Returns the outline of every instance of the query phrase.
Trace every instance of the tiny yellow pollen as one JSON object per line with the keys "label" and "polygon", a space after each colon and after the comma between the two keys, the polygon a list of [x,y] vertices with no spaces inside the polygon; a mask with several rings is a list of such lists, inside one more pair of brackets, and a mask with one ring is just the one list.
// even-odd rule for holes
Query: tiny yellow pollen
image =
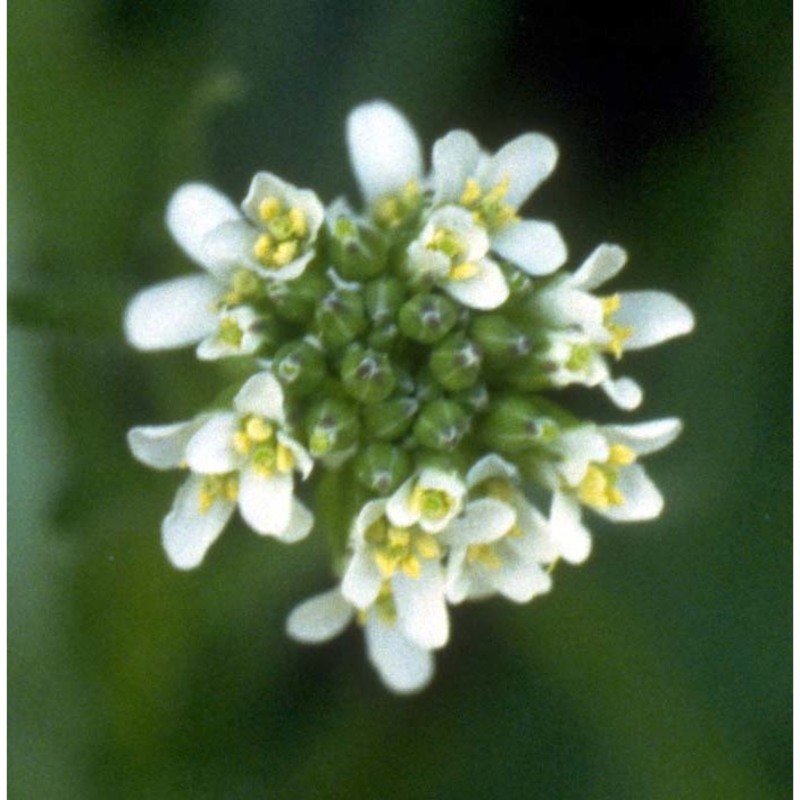
{"label": "tiny yellow pollen", "polygon": [[468,178],[465,183],[465,187],[460,198],[461,205],[469,206],[474,204],[481,198],[481,188],[477,181],[473,178]]}
{"label": "tiny yellow pollen", "polygon": [[624,496],[620,490],[615,486],[610,486],[606,492],[606,497],[609,505],[618,506],[624,504],[625,500]]}
{"label": "tiny yellow pollen", "polygon": [[278,471],[282,473],[290,472],[295,467],[295,455],[289,448],[282,444],[278,444],[276,458],[276,466]]}
{"label": "tiny yellow pollen", "polygon": [[615,466],[625,466],[633,463],[636,459],[636,453],[630,448],[621,444],[612,444],[609,449],[609,454],[608,463]]}
{"label": "tiny yellow pollen", "polygon": [[252,443],[245,432],[241,431],[237,431],[233,436],[232,442],[234,450],[241,455],[247,455],[250,451],[252,447]]}
{"label": "tiny yellow pollen", "polygon": [[481,271],[478,265],[472,262],[463,262],[450,268],[449,279],[456,281],[461,281],[471,279]]}
{"label": "tiny yellow pollen", "polygon": [[374,553],[374,560],[383,578],[389,578],[394,574],[397,562],[396,559],[383,550],[379,550]]}
{"label": "tiny yellow pollen", "polygon": [[199,508],[201,513],[204,514],[208,513],[215,501],[215,495],[204,486],[199,493]]}
{"label": "tiny yellow pollen", "polygon": [[421,571],[421,564],[419,560],[416,556],[410,555],[403,559],[400,565],[402,572],[409,577],[415,579],[419,578]]}
{"label": "tiny yellow pollen", "polygon": [[276,249],[272,257],[272,261],[275,266],[280,267],[286,266],[295,258],[298,248],[297,242],[292,240],[280,243]]}
{"label": "tiny yellow pollen", "polygon": [[510,184],[510,178],[507,174],[485,195],[485,203],[496,203],[503,199],[509,190]]}
{"label": "tiny yellow pollen", "polygon": [[266,233],[259,236],[255,243],[253,251],[256,258],[260,261],[266,261],[270,256],[272,248],[272,238]]}
{"label": "tiny yellow pollen", "polygon": [[608,478],[600,468],[594,464],[590,464],[584,477],[578,487],[578,496],[586,504],[599,508],[606,508],[609,504],[609,500],[607,495],[608,483]]}
{"label": "tiny yellow pollen", "polygon": [[291,224],[292,232],[297,238],[302,238],[308,234],[308,226],[305,212],[299,208],[293,207],[288,213],[288,217]]}
{"label": "tiny yellow pollen", "polygon": [[601,306],[604,317],[609,317],[619,309],[621,304],[621,299],[619,294],[616,294],[601,298]]}
{"label": "tiny yellow pollen", "polygon": [[388,542],[390,547],[403,548],[407,547],[410,541],[410,533],[408,529],[391,526],[388,531]]}
{"label": "tiny yellow pollen", "polygon": [[273,196],[262,200],[259,205],[259,216],[264,221],[269,221],[275,218],[281,211],[281,203],[279,199]]}
{"label": "tiny yellow pollen", "polygon": [[252,416],[246,422],[244,431],[247,437],[254,442],[260,443],[265,442],[271,439],[274,433],[274,427],[262,417]]}
{"label": "tiny yellow pollen", "polygon": [[435,537],[429,534],[425,534],[418,537],[415,543],[415,549],[418,555],[425,559],[433,559],[438,558],[441,554],[441,547]]}

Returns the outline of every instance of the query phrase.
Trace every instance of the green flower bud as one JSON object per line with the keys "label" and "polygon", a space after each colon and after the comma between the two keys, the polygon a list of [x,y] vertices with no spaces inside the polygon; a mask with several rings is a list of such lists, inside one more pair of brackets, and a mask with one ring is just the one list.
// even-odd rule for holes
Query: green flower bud
{"label": "green flower bud", "polygon": [[500,314],[483,314],[475,317],[470,327],[470,334],[480,346],[485,354],[488,363],[494,366],[506,366],[510,363],[530,353],[533,346],[532,339]]}
{"label": "green flower bud", "polygon": [[386,248],[380,235],[373,229],[342,213],[332,224],[329,245],[329,258],[341,276],[347,280],[364,280],[377,276],[385,270],[387,258]]}
{"label": "green flower bud", "polygon": [[357,444],[360,432],[360,424],[355,408],[348,402],[336,399],[325,399],[316,404],[309,410],[305,420],[309,451],[313,457],[326,457],[342,455]]}
{"label": "green flower bud", "polygon": [[318,348],[303,340],[287,343],[275,353],[272,367],[272,371],[287,390],[296,397],[306,396],[318,388],[326,374],[326,367],[324,355]]}
{"label": "green flower bud", "polygon": [[492,449],[508,455],[514,455],[548,443],[557,435],[559,427],[555,420],[548,414],[546,408],[532,400],[512,395],[493,404],[483,423],[481,434],[486,444]]}
{"label": "green flower bud", "polygon": [[387,495],[400,485],[412,472],[412,464],[410,455],[399,448],[385,443],[374,443],[367,446],[357,457],[355,461],[355,472],[356,480],[365,488],[374,493],[381,495]]}
{"label": "green flower bud", "polygon": [[406,337],[415,341],[428,344],[437,341],[445,336],[452,328],[458,319],[458,310],[456,305],[443,295],[430,293],[431,294],[417,294],[405,303],[400,309],[398,319],[400,329]]}
{"label": "green flower bud", "polygon": [[291,322],[305,324],[311,320],[321,299],[330,289],[330,282],[327,276],[316,271],[306,271],[303,275],[293,281],[280,281],[274,280],[266,282],[265,291],[276,313],[282,318]]}
{"label": "green flower bud", "polygon": [[483,383],[474,385],[467,389],[455,393],[451,395],[451,399],[459,403],[467,409],[477,413],[481,413],[487,410],[489,406],[490,396],[487,388]]}
{"label": "green flower bud", "polygon": [[422,446],[435,450],[452,450],[457,447],[470,427],[470,417],[459,404],[448,400],[434,400],[424,406],[419,415],[414,426],[414,433],[417,440]]}
{"label": "green flower bud", "polygon": [[387,276],[368,282],[364,288],[364,295],[367,312],[371,320],[377,325],[392,321],[406,298],[406,291],[403,282],[397,278]]}
{"label": "green flower bud", "polygon": [[358,345],[353,345],[348,349],[343,360],[340,373],[344,387],[348,394],[359,401],[367,404],[378,403],[387,398],[393,391],[396,380],[391,363],[387,355],[373,350],[368,350]]}
{"label": "green flower bud", "polygon": [[318,327],[321,337],[326,344],[333,347],[341,347],[352,341],[366,329],[367,323],[363,301],[360,295],[355,291],[342,289],[336,289],[325,296],[318,305],[315,316],[315,321]]}
{"label": "green flower bud", "polygon": [[400,438],[408,431],[419,408],[419,403],[415,398],[406,397],[404,398],[396,398],[365,407],[362,412],[364,426],[369,438],[385,441],[391,441]]}
{"label": "green flower bud", "polygon": [[383,350],[389,349],[397,340],[399,336],[399,330],[397,326],[394,322],[387,322],[379,326],[376,326],[369,334],[367,338],[367,344],[374,349]]}
{"label": "green flower bud", "polygon": [[453,334],[447,338],[433,350],[430,361],[430,369],[437,381],[446,389],[456,391],[468,388],[476,382],[480,373],[482,357],[478,347],[471,341],[458,334]]}

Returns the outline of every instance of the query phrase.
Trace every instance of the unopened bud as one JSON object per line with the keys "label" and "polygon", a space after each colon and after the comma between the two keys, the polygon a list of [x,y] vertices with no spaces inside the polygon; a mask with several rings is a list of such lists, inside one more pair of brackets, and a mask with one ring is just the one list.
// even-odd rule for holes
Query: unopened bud
{"label": "unopened bud", "polygon": [[398,327],[394,322],[390,321],[374,327],[372,331],[368,334],[367,343],[369,346],[378,350],[387,350],[396,342],[400,334]]}
{"label": "unopened bud", "polygon": [[535,401],[519,397],[508,397],[493,404],[482,425],[482,437],[490,448],[505,454],[514,455],[548,443],[557,435],[558,425],[552,417],[548,416],[545,409]]}
{"label": "unopened bud", "polygon": [[360,424],[356,411],[350,403],[336,399],[326,399],[313,406],[309,411],[306,418],[306,428],[308,440],[308,448],[312,456],[317,457],[335,456],[345,453],[357,443],[360,431]]}
{"label": "unopened bud", "polygon": [[490,396],[486,385],[481,383],[451,395],[450,398],[459,403],[469,410],[480,414],[489,408]]}
{"label": "unopened bud", "polygon": [[469,429],[470,423],[470,417],[459,404],[448,400],[434,400],[423,407],[414,426],[414,433],[419,444],[434,450],[451,450],[457,447]]}
{"label": "unopened bud", "polygon": [[285,320],[296,323],[307,323],[313,318],[315,310],[321,299],[330,289],[330,282],[326,276],[316,271],[307,271],[296,280],[286,281],[271,280],[266,283],[265,291],[276,313]]}
{"label": "unopened bud", "polygon": [[403,398],[396,398],[372,405],[367,406],[363,409],[362,416],[365,428],[369,438],[384,441],[396,440],[405,434],[410,428],[415,416],[419,409],[419,402],[413,398],[407,397]]}
{"label": "unopened bud", "polygon": [[504,366],[530,353],[533,345],[531,338],[500,314],[477,315],[470,326],[470,334],[480,346],[485,353],[488,363],[499,366]]}
{"label": "unopened bud", "polygon": [[344,387],[349,395],[363,403],[370,404],[381,402],[391,394],[395,386],[395,377],[389,357],[385,354],[372,350],[367,350],[358,345],[353,345],[348,349],[343,360],[340,373]]}
{"label": "unopened bud", "polygon": [[476,382],[480,373],[482,360],[480,351],[475,343],[458,334],[454,334],[448,337],[434,349],[430,361],[431,372],[439,383],[446,389],[453,391],[459,391],[470,387]]}
{"label": "unopened bud", "polygon": [[326,367],[324,355],[318,348],[303,340],[287,343],[276,352],[272,365],[272,371],[287,390],[296,397],[306,396],[318,388],[326,374]]}
{"label": "unopened bud", "polygon": [[399,309],[406,299],[406,290],[402,281],[397,278],[385,276],[371,281],[364,286],[364,295],[367,313],[375,325],[381,325],[394,320]]}
{"label": "unopened bud", "polygon": [[365,226],[346,214],[342,214],[332,224],[329,251],[330,260],[340,275],[347,280],[366,280],[382,273],[386,266],[386,248],[380,236],[372,229]]}
{"label": "unopened bud", "polygon": [[379,495],[387,495],[400,485],[411,473],[412,467],[410,455],[399,448],[385,443],[374,443],[367,446],[357,457],[355,463],[355,472],[356,480],[368,490]]}
{"label": "unopened bud", "polygon": [[315,315],[315,321],[318,327],[320,335],[326,344],[333,347],[340,347],[349,343],[365,330],[367,323],[363,301],[360,295],[355,291],[343,289],[336,289],[325,296],[320,302]]}
{"label": "unopened bud", "polygon": [[437,341],[445,336],[455,324],[458,318],[458,309],[452,301],[442,295],[432,294],[417,294],[405,303],[400,309],[398,318],[399,326],[403,334],[410,339],[427,344]]}

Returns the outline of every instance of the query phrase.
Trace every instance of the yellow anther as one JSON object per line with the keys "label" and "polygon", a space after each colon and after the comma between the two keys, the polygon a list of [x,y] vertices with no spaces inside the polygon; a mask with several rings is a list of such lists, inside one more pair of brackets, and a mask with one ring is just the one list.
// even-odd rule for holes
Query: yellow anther
{"label": "yellow anther", "polygon": [[468,546],[467,551],[467,560],[471,563],[478,563],[491,569],[499,569],[502,565],[502,561],[496,553],[491,544],[477,544]]}
{"label": "yellow anther", "polygon": [[276,456],[276,466],[278,471],[282,473],[290,472],[294,468],[296,460],[295,456],[291,449],[282,444],[278,444]]}
{"label": "yellow anther", "polygon": [[410,555],[404,558],[400,564],[400,568],[404,574],[411,578],[416,579],[421,575],[421,564],[419,560],[416,556]]}
{"label": "yellow anther", "polygon": [[605,508],[609,505],[609,501],[607,492],[609,484],[608,478],[604,471],[594,464],[590,464],[583,479],[577,489],[580,500],[588,505],[598,508]]}
{"label": "yellow anther", "polygon": [[633,463],[636,459],[636,453],[630,448],[621,444],[612,444],[609,449],[608,463],[615,466],[625,466]]}
{"label": "yellow anther", "polygon": [[476,203],[481,198],[481,187],[475,179],[470,178],[465,181],[465,187],[460,198],[461,205],[470,206]]}
{"label": "yellow anther", "polygon": [[271,260],[273,264],[278,267],[283,267],[290,263],[295,257],[298,249],[298,245],[296,241],[289,240],[281,243],[276,248]]}
{"label": "yellow anther", "polygon": [[606,492],[606,495],[609,505],[616,506],[622,505],[625,500],[621,491],[615,486],[609,486]]}
{"label": "yellow anther", "polygon": [[425,559],[433,559],[438,558],[441,554],[441,548],[438,541],[434,536],[427,534],[422,534],[416,540],[414,546],[416,551],[419,556]]}
{"label": "yellow anther", "polygon": [[205,486],[200,489],[199,496],[199,509],[202,514],[206,514],[212,507],[216,499],[216,495]]}
{"label": "yellow anther", "polygon": [[519,217],[512,206],[504,204],[496,211],[492,218],[492,223],[495,228],[501,228],[519,221]]}
{"label": "yellow anther", "polygon": [[281,211],[282,205],[279,199],[273,196],[274,197],[268,197],[262,200],[259,205],[259,215],[262,220],[266,222],[275,218]]}
{"label": "yellow anther", "polygon": [[308,226],[305,212],[299,208],[294,207],[289,210],[288,217],[291,224],[291,230],[295,237],[302,238],[308,234]]}
{"label": "yellow anther", "polygon": [[262,262],[266,262],[270,257],[272,249],[273,241],[269,234],[264,233],[257,238],[253,250],[256,259]]}
{"label": "yellow anther", "polygon": [[489,497],[504,501],[511,501],[514,496],[514,489],[508,481],[497,478],[491,478],[484,483],[486,494]]}
{"label": "yellow anther", "polygon": [[377,550],[373,556],[375,562],[383,578],[389,578],[394,574],[398,560],[383,550]]}
{"label": "yellow anther", "polygon": [[449,273],[449,278],[454,281],[461,281],[471,279],[481,271],[478,265],[472,262],[464,262],[451,267]]}
{"label": "yellow anther", "polygon": [[606,319],[613,314],[621,307],[621,299],[619,294],[615,294],[600,299],[603,315]]}
{"label": "yellow anther", "polygon": [[392,527],[388,529],[387,539],[390,547],[401,548],[406,548],[410,541],[411,536],[409,530],[405,528]]}
{"label": "yellow anther", "polygon": [[487,205],[490,204],[497,203],[504,198],[508,191],[510,186],[510,177],[506,175],[493,187],[485,195],[484,201]]}
{"label": "yellow anther", "polygon": [[251,416],[245,423],[244,431],[247,437],[252,441],[258,443],[266,442],[271,439],[274,433],[274,426],[263,418],[258,416]]}
{"label": "yellow anther", "polygon": [[612,353],[618,361],[622,356],[624,343],[632,336],[634,331],[632,327],[619,325],[615,323],[607,323],[606,328],[612,336],[611,341],[606,344],[607,350]]}
{"label": "yellow anther", "polygon": [[234,475],[228,478],[225,482],[223,492],[225,499],[231,502],[237,501],[239,489],[237,476]]}
{"label": "yellow anther", "polygon": [[233,436],[232,442],[234,450],[241,455],[247,455],[250,451],[252,447],[252,442],[248,437],[246,433],[242,431],[236,431]]}
{"label": "yellow anther", "polygon": [[364,532],[364,537],[367,542],[376,545],[382,544],[386,541],[388,524],[385,517],[381,517],[370,525]]}

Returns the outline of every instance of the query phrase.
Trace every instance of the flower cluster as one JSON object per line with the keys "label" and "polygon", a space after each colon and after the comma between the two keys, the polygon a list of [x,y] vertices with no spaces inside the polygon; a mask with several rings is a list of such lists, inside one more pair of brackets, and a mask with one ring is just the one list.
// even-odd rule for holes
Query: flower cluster
{"label": "flower cluster", "polygon": [[128,342],[145,351],[196,345],[199,359],[239,358],[251,376],[218,406],[186,422],[130,430],[128,442],[136,458],[155,469],[181,469],[187,475],[162,528],[164,549],[176,568],[197,567],[236,509],[254,532],[293,544],[314,530],[329,535],[337,586],[298,605],[287,620],[288,633],[302,642],[326,642],[354,620],[363,628],[370,659],[387,685],[398,693],[420,690],[433,676],[433,653],[449,640],[449,606],[497,594],[520,604],[550,590],[556,562],[581,563],[590,554],[591,536],[583,521],[584,508],[615,521],[647,520],[660,514],[664,501],[639,459],[670,444],[681,430],[677,418],[608,427],[581,420],[556,401],[564,386],[599,387],[617,407],[628,411],[640,405],[643,391],[631,378],[615,376],[615,365],[625,352],[659,344],[694,328],[692,312],[674,296],[656,291],[597,293],[626,263],[624,249],[601,243],[574,272],[560,271],[568,252],[555,224],[521,216],[521,207],[556,166],[557,148],[549,138],[535,133],[521,135],[491,155],[466,131],[453,131],[435,143],[428,171],[417,136],[401,113],[383,101],[355,108],[347,121],[348,150],[365,205],[357,212],[342,198],[325,207],[315,194],[265,172],[256,175],[240,210],[208,185],[188,184],[175,192],[165,218],[175,241],[204,272],[145,288],[129,304],[124,320]]}

